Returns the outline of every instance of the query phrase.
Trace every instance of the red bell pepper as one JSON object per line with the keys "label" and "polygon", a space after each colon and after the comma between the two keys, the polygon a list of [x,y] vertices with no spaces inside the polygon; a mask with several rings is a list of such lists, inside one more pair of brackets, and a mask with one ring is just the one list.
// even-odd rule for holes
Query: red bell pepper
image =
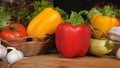
{"label": "red bell pepper", "polygon": [[117,18],[118,24],[119,27],[120,25],[120,18]]}
{"label": "red bell pepper", "polygon": [[79,12],[78,14],[74,12],[73,11],[69,20],[66,22],[70,22],[69,23],[65,23],[59,24],[56,30],[56,38],[55,36],[56,42],[56,46],[57,50],[65,56],[65,57],[70,58],[77,56],[82,56],[86,55],[86,54],[88,51],[90,45],[91,31],[91,30],[88,25],[86,25],[84,20],[81,15],[84,11],[83,12]]}

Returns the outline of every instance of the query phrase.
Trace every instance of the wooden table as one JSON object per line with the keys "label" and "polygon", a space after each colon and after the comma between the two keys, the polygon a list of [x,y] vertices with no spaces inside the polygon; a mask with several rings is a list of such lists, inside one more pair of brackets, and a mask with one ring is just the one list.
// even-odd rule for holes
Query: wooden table
{"label": "wooden table", "polygon": [[110,57],[106,56],[104,57],[88,56],[82,57],[68,58],[64,58],[62,55],[58,54],[49,54],[47,55],[42,55],[26,58],[28,59],[23,59],[9,66],[11,67],[8,68],[120,68],[120,60],[119,60],[114,57]]}
{"label": "wooden table", "polygon": [[7,63],[0,59],[0,68],[7,68]]}

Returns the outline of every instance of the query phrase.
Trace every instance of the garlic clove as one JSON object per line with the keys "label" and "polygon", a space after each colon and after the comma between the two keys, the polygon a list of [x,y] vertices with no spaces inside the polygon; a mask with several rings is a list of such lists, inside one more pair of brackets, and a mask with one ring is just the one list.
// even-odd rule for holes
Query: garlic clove
{"label": "garlic clove", "polygon": [[8,47],[7,49],[12,49],[12,51],[10,51],[7,55],[7,57],[6,57],[9,64],[11,64],[15,62],[24,58],[24,56],[22,52],[18,50],[16,50],[16,49],[12,47]]}
{"label": "garlic clove", "polygon": [[120,43],[120,39],[119,36],[112,35],[111,34],[110,39],[117,41],[119,41]]}
{"label": "garlic clove", "polygon": [[116,26],[112,28],[108,31],[108,35],[109,34],[111,40],[120,41],[120,37],[119,39],[120,35],[120,26]]}
{"label": "garlic clove", "polygon": [[6,56],[7,52],[7,50],[4,46],[0,45],[0,58],[2,58]]}
{"label": "garlic clove", "polygon": [[119,59],[120,59],[120,48],[119,48],[116,53],[116,58]]}
{"label": "garlic clove", "polygon": [[1,38],[0,41],[0,58],[4,58],[6,56],[7,52],[7,51],[6,47],[1,44]]}

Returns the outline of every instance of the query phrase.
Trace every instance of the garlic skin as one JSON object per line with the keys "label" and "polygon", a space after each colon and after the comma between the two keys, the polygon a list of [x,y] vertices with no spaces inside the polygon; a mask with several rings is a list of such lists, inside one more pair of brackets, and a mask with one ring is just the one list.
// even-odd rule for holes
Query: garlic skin
{"label": "garlic skin", "polygon": [[119,59],[120,59],[120,48],[119,48],[116,53],[116,58]]}
{"label": "garlic skin", "polygon": [[4,58],[7,54],[7,50],[6,47],[1,44],[1,38],[0,40],[0,58]]}
{"label": "garlic skin", "polygon": [[13,50],[9,52],[6,57],[9,64],[11,64],[15,62],[24,58],[24,56],[22,52],[18,50],[17,50],[13,47],[7,47],[7,49],[11,49]]}
{"label": "garlic skin", "polygon": [[120,26],[116,26],[112,28],[111,28],[108,33],[109,33],[110,39],[112,40],[119,41],[120,43]]}

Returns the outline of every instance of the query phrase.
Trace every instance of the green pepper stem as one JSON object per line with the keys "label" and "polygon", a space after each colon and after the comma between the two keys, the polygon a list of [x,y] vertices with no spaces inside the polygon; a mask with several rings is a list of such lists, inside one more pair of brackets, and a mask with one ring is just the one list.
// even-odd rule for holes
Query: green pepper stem
{"label": "green pepper stem", "polygon": [[81,24],[85,24],[85,21],[83,17],[82,18],[82,14],[87,14],[89,12],[85,10],[83,10],[79,12],[76,16],[73,22],[73,25]]}
{"label": "green pepper stem", "polygon": [[88,13],[88,11],[87,10],[83,10],[79,12],[78,13],[73,11],[72,12],[69,19],[66,20],[66,22],[68,22],[72,24],[74,26],[80,24],[85,24],[85,21],[83,17],[82,18],[82,14],[83,14],[87,15]]}
{"label": "green pepper stem", "polygon": [[114,43],[111,41],[107,40],[105,46],[109,51],[111,49],[114,48]]}

